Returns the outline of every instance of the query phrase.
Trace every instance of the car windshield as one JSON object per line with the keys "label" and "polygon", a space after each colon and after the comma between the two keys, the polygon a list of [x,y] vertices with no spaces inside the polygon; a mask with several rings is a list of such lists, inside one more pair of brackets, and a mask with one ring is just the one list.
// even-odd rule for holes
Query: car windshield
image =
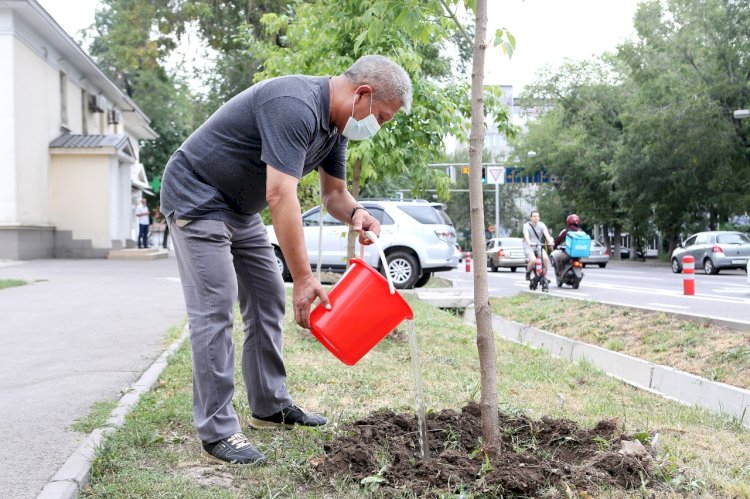
{"label": "car windshield", "polygon": [[724,244],[750,244],[750,239],[747,235],[739,233],[731,233],[729,234],[719,234],[717,237],[717,243]]}
{"label": "car windshield", "polygon": [[400,209],[422,224],[426,224],[453,225],[453,224],[448,215],[438,206],[426,204],[421,205],[399,205]]}

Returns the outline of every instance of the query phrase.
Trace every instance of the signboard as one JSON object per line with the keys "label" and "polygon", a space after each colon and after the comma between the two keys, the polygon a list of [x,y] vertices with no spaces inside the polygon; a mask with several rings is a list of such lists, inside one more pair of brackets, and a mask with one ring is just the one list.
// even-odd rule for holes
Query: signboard
{"label": "signboard", "polygon": [[486,167],[486,178],[487,184],[503,184],[505,181],[505,167]]}

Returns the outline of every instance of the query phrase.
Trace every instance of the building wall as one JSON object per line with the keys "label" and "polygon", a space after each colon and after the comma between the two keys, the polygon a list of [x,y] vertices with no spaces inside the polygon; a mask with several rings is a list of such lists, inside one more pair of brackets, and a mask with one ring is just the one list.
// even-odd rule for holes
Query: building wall
{"label": "building wall", "polygon": [[24,225],[37,225],[44,226],[50,224],[50,216],[48,196],[48,177],[47,173],[49,160],[50,124],[53,120],[52,110],[57,110],[57,127],[59,131],[59,111],[60,107],[59,86],[59,78],[56,72],[18,39],[14,39],[13,46],[15,63],[14,68],[16,112],[14,116],[15,130],[15,138],[16,210],[17,216],[15,222]]}
{"label": "building wall", "polygon": [[15,154],[15,128],[14,124],[15,106],[14,96],[15,82],[13,77],[14,55],[13,18],[10,11],[0,8],[0,180],[0,224],[8,224],[17,221]]}
{"label": "building wall", "polygon": [[110,172],[108,156],[99,154],[66,154],[53,156],[50,171],[50,205],[54,223],[58,231],[71,231],[73,240],[90,240],[94,248],[109,248],[111,240],[109,231],[110,219]]}

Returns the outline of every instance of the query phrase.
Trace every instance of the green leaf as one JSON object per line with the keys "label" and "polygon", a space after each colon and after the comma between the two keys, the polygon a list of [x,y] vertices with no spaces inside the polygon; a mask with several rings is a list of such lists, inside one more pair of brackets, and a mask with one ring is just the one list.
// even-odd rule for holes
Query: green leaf
{"label": "green leaf", "polygon": [[356,37],[353,49],[355,53],[359,53],[359,48],[364,41],[368,36],[369,30],[364,30],[366,31],[363,31]]}

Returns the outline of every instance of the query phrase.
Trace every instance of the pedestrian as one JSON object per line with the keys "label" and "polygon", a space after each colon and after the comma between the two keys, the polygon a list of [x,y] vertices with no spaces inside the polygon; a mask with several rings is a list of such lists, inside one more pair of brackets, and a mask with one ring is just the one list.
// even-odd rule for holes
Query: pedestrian
{"label": "pedestrian", "polygon": [[149,248],[148,240],[148,236],[150,224],[150,211],[147,205],[147,202],[145,198],[141,198],[135,209],[135,215],[137,219],[139,229],[137,243],[137,248]]}
{"label": "pedestrian", "polygon": [[526,280],[530,280],[530,275],[536,264],[536,258],[533,247],[540,246],[544,264],[544,268],[542,274],[546,276],[549,265],[549,257],[544,247],[544,243],[548,243],[551,247],[554,241],[550,235],[546,226],[540,219],[540,213],[536,210],[530,211],[530,220],[523,225],[523,247],[528,261],[527,265]]}
{"label": "pedestrian", "polygon": [[170,228],[188,312],[193,360],[193,418],[205,454],[221,461],[242,464],[260,463],[266,458],[249,443],[242,431],[232,403],[234,384],[233,307],[238,297],[244,325],[242,369],[252,416],[249,424],[255,429],[326,425],[325,417],[307,412],[294,404],[286,386],[286,372],[282,356],[282,321],[285,310],[285,287],[259,212],[268,205],[280,246],[294,282],[292,304],[296,323],[310,329],[310,307],[316,299],[329,308],[327,292],[313,275],[305,246],[297,188],[300,178],[318,168],[322,202],[329,213],[358,231],[360,244],[370,244],[363,231],[381,232],[378,221],[356,202],[347,189],[346,158],[348,140],[361,140],[370,138],[401,109],[410,111],[412,84],[403,68],[385,57],[370,55],[360,58],[344,73],[334,77],[296,75],[270,79],[257,83],[228,101],[191,135],[171,157],[163,175],[161,207]]}
{"label": "pedestrian", "polygon": [[164,227],[162,241],[162,245],[163,249],[168,249],[169,232],[169,228],[166,222],[166,218],[164,216],[161,212],[161,207],[162,206],[158,205],[155,211],[155,217],[158,222],[164,224]]}

